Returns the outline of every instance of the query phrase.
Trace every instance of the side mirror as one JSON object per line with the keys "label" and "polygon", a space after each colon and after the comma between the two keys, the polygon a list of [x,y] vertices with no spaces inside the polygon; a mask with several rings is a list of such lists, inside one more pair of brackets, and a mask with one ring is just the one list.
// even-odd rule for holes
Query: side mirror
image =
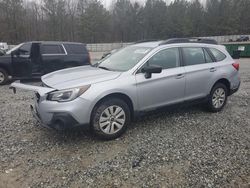
{"label": "side mirror", "polygon": [[151,78],[153,73],[157,73],[155,74],[163,72],[162,71],[162,67],[154,66],[147,66],[143,68],[142,68],[141,72],[144,73],[145,73],[145,78],[147,79]]}

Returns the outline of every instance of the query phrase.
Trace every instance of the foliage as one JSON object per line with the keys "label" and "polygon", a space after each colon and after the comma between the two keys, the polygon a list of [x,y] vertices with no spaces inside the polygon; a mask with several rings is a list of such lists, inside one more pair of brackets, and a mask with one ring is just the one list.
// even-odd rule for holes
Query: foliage
{"label": "foliage", "polygon": [[250,0],[207,0],[205,5],[201,4],[199,0],[176,0],[172,1],[156,0],[146,0],[145,4],[133,3],[129,0],[112,0],[112,4],[107,10],[99,0],[38,0],[34,1],[14,0],[0,0],[0,41],[4,41],[15,44],[21,42],[31,40],[57,40],[76,41],[88,43],[105,42],[126,42],[147,39],[165,39],[171,37],[205,36],[218,35],[241,34],[249,34],[250,28]]}

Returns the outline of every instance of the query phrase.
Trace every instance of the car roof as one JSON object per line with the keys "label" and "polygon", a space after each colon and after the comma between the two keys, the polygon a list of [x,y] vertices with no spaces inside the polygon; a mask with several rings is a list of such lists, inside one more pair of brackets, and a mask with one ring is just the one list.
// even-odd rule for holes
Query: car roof
{"label": "car roof", "polygon": [[205,46],[204,44],[214,45],[218,45],[217,41],[213,39],[207,38],[197,38],[193,37],[191,38],[172,38],[165,40],[152,40],[140,41],[135,43],[134,46],[147,47],[155,48],[159,46],[172,46],[172,45],[176,46],[180,46],[180,47],[187,44],[190,45],[190,43],[193,47],[193,45],[198,46]]}
{"label": "car roof", "polygon": [[192,43],[193,42],[181,43],[175,43],[163,44],[161,43],[165,41],[153,41],[151,42],[147,42],[137,43],[133,44],[133,46],[142,47],[154,48],[159,47],[167,47],[165,46],[174,47],[186,47],[190,46],[199,47],[218,47],[222,45],[214,44],[200,43],[196,42]]}
{"label": "car roof", "polygon": [[150,42],[145,42],[137,43],[133,44],[133,46],[142,47],[154,48],[159,46],[162,42],[163,41],[154,41]]}
{"label": "car roof", "polygon": [[58,44],[56,45],[65,44],[77,44],[86,45],[84,43],[74,42],[60,41],[30,41],[26,43],[34,43],[49,44]]}

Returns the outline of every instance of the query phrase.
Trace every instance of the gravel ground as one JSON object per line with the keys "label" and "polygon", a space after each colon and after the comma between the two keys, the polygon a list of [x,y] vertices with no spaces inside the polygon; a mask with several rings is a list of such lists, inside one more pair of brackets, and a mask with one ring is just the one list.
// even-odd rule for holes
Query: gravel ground
{"label": "gravel ground", "polygon": [[32,101],[33,93],[19,90],[16,96],[5,86],[0,87],[0,187],[32,187],[36,188],[43,187],[250,187],[250,60],[241,60],[241,69],[242,85],[240,91],[229,98],[228,104],[222,112],[214,114],[208,113],[199,106],[184,107],[150,114],[133,123],[124,136],[116,140],[106,142],[95,139],[87,131],[77,130],[67,133],[60,133],[46,129],[37,126],[29,110],[29,105]]}

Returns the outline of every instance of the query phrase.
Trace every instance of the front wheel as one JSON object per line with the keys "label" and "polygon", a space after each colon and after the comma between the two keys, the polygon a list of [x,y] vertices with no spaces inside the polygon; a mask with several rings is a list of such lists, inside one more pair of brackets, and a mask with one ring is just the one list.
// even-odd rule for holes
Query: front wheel
{"label": "front wheel", "polygon": [[4,85],[8,80],[8,74],[5,70],[0,68],[0,85]]}
{"label": "front wheel", "polygon": [[91,125],[93,133],[97,136],[102,139],[109,140],[117,138],[123,134],[126,130],[130,121],[130,110],[128,106],[123,100],[116,98],[112,98],[105,100],[99,104],[94,108],[91,121]]}
{"label": "front wheel", "polygon": [[208,103],[208,107],[211,112],[218,112],[222,110],[225,105],[227,101],[228,91],[227,87],[223,84],[222,83],[218,83],[212,88],[211,92],[209,96]]}

